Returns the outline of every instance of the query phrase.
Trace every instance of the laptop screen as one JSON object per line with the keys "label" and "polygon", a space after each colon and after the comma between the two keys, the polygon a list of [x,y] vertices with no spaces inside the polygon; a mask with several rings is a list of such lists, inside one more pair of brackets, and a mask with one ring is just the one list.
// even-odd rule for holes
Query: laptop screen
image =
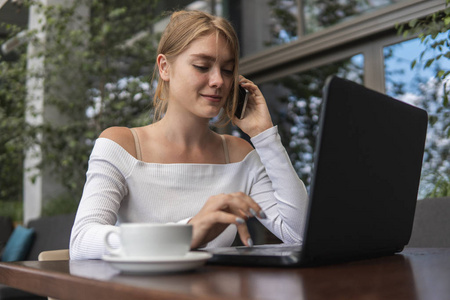
{"label": "laptop screen", "polygon": [[411,233],[420,178],[427,126],[427,115],[425,111],[366,88],[353,82],[336,77],[330,77],[324,90],[324,100],[321,113],[320,133],[317,140],[314,173],[310,192],[311,200],[307,228],[305,234],[305,254],[310,259],[319,259],[388,253],[399,251],[408,243]]}

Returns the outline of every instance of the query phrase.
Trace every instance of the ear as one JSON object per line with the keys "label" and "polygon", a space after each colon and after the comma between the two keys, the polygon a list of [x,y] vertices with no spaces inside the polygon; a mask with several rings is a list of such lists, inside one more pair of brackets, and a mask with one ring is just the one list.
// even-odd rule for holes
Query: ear
{"label": "ear", "polygon": [[169,63],[167,59],[164,54],[159,54],[157,57],[157,61],[159,72],[160,78],[165,81],[169,81]]}

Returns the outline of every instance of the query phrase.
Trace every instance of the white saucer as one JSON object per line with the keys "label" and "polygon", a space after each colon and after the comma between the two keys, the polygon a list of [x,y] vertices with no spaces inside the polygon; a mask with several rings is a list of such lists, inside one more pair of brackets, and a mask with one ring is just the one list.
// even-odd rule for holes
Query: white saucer
{"label": "white saucer", "polygon": [[159,273],[176,272],[192,270],[205,264],[207,260],[211,258],[212,254],[205,252],[188,252],[185,256],[175,257],[124,257],[108,255],[105,255],[101,258],[115,268],[124,273],[144,274],[153,273]]}

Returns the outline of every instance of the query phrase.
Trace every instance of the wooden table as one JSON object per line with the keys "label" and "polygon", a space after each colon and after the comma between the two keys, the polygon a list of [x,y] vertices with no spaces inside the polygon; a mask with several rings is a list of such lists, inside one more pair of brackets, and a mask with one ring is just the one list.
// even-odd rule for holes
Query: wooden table
{"label": "wooden table", "polygon": [[207,265],[191,272],[161,275],[124,275],[119,273],[102,260],[41,262],[34,261],[7,263],[0,263],[0,282],[23,290],[64,300],[77,299],[115,300],[152,299],[281,299],[372,299],[419,300],[450,299],[450,248],[446,249],[408,249],[400,254],[385,257],[317,267],[288,269],[276,268],[231,267]]}

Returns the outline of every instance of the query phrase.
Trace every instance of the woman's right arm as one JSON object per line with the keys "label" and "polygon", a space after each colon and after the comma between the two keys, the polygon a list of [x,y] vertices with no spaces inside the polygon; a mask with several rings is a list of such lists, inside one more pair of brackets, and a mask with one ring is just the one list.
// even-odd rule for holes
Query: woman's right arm
{"label": "woman's right arm", "polygon": [[[126,182],[126,178],[131,171],[134,164],[130,157],[125,155],[123,149],[116,143],[108,139],[100,138],[96,142],[90,158],[86,181],[72,231],[70,241],[70,255],[71,259],[99,259],[106,252],[103,241],[105,234],[110,228],[116,224],[118,217],[118,213],[122,199],[127,195],[128,191]],[[111,244],[118,244],[118,241],[112,236]]]}

